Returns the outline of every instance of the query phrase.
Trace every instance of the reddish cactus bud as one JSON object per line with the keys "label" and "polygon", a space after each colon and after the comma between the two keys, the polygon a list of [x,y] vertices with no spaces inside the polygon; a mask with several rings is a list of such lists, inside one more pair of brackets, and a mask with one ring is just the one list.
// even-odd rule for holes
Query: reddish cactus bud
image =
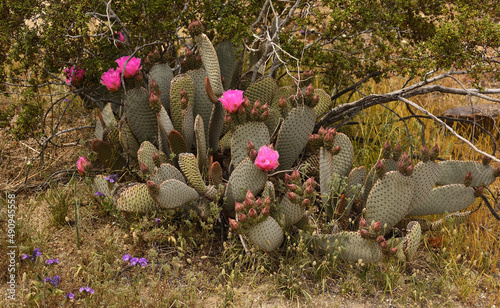
{"label": "reddish cactus bud", "polygon": [[250,102],[248,98],[245,96],[243,99],[242,105],[244,108],[248,108],[250,106]]}
{"label": "reddish cactus bud", "polygon": [[291,180],[293,181],[300,180],[301,176],[300,178],[300,174],[298,170],[296,169],[292,172],[291,176]]}
{"label": "reddish cactus bud", "polygon": [[359,222],[359,228],[363,228],[367,226],[367,222],[366,221],[362,216]]}
{"label": "reddish cactus bud", "polygon": [[295,192],[297,189],[297,185],[295,184],[286,184],[287,188],[292,192]]}
{"label": "reddish cactus bud", "polygon": [[388,244],[387,241],[383,240],[385,241],[379,243],[380,248],[384,250],[385,250],[388,248]]}
{"label": "reddish cactus bud", "polygon": [[362,229],[359,231],[362,238],[368,239],[369,237],[369,233],[366,229]]}
{"label": "reddish cactus bud", "polygon": [[254,149],[252,149],[248,154],[249,158],[253,161],[255,160],[258,154],[258,152]]}
{"label": "reddish cactus bud", "polygon": [[237,112],[240,116],[241,115],[245,114],[246,111],[244,106],[242,105],[240,105],[237,110]]}
{"label": "reddish cactus bud", "polygon": [[239,227],[239,225],[237,221],[233,219],[229,218],[229,225],[232,230],[233,231],[237,231]]}
{"label": "reddish cactus bud", "polygon": [[251,191],[249,190],[248,189],[245,197],[247,199],[249,199],[253,201],[255,200],[255,198]]}
{"label": "reddish cactus bud", "polygon": [[434,147],[431,150],[430,159],[431,161],[435,161],[438,158],[439,154],[439,148],[437,144],[437,142]]}
{"label": "reddish cactus bud", "polygon": [[430,160],[430,152],[428,148],[424,145],[421,151],[421,160],[424,162],[426,162]]}
{"label": "reddish cactus bud", "polygon": [[305,96],[308,97],[312,97],[314,93],[314,88],[312,84],[312,82],[306,89]]}
{"label": "reddish cactus bud", "polygon": [[307,207],[308,207],[312,204],[311,203],[310,199],[306,198],[302,201],[302,206]]}
{"label": "reddish cactus bud", "polygon": [[413,165],[411,165],[407,167],[405,174],[407,176],[411,176],[413,172],[414,169]]}
{"label": "reddish cactus bud", "polygon": [[267,207],[264,207],[261,211],[261,215],[265,217],[269,216],[270,215],[270,211],[269,207],[265,206]]}
{"label": "reddish cactus bud", "polygon": [[398,250],[398,248],[396,247],[392,248],[389,250],[390,255],[391,254],[394,255],[396,255],[396,254]]}
{"label": "reddish cactus bud", "polygon": [[180,101],[181,110],[182,109],[186,109],[188,105],[188,99],[187,101],[186,97],[182,97]]}
{"label": "reddish cactus bud", "polygon": [[379,221],[374,223],[373,223],[371,227],[373,231],[377,232],[378,233],[381,229],[381,222]]}
{"label": "reddish cactus bud", "polygon": [[153,79],[150,84],[150,92],[157,94],[155,95],[160,95],[161,93],[160,89],[159,91],[159,86],[157,82]]}
{"label": "reddish cactus bud", "polygon": [[312,185],[314,188],[315,184],[315,179],[314,177],[310,177],[305,183],[308,185]]}
{"label": "reddish cactus bud", "polygon": [[249,140],[248,141],[246,147],[247,152],[253,149],[255,149],[255,145]]}
{"label": "reddish cactus bud", "polygon": [[489,157],[485,155],[484,155],[482,159],[482,164],[486,166],[489,165],[492,159]]}
{"label": "reddish cactus bud", "polygon": [[474,195],[477,199],[477,197],[481,197],[483,195],[484,187],[482,186],[477,188],[476,189],[474,193]]}
{"label": "reddish cactus bud", "polygon": [[254,104],[253,108],[257,109],[257,110],[261,108],[261,104],[259,100],[260,99],[257,99]]}
{"label": "reddish cactus bud", "polygon": [[235,202],[235,210],[237,213],[243,211],[245,206],[244,205],[244,204],[237,202]]}
{"label": "reddish cactus bud", "polygon": [[305,189],[305,193],[308,195],[312,195],[315,191],[312,185],[310,185]]}
{"label": "reddish cactus bud", "polygon": [[231,120],[231,116],[228,112],[227,114],[226,112],[224,120],[226,122],[230,122]]}
{"label": "reddish cactus bud", "polygon": [[285,174],[284,181],[286,183],[290,183],[291,181],[291,176],[289,174]]}
{"label": "reddish cactus bud", "polygon": [[331,144],[333,145],[334,140],[334,136],[332,132],[329,130],[328,130],[323,139],[323,142],[326,144]]}
{"label": "reddish cactus bud", "polygon": [[297,198],[298,197],[297,194],[293,193],[294,192],[289,192],[287,195],[289,200],[292,202],[296,202],[295,201]]}
{"label": "reddish cactus bud", "polygon": [[337,146],[333,147],[330,151],[332,155],[337,155],[339,154],[341,150],[341,146]]}
{"label": "reddish cactus bud", "polygon": [[152,181],[147,181],[146,183],[149,190],[152,195],[154,196],[158,195],[160,187],[158,184]]}
{"label": "reddish cactus bud", "polygon": [[256,199],[255,203],[255,207],[257,208],[261,208],[262,206],[262,202],[261,198],[257,198],[259,199]]}
{"label": "reddish cactus bud", "polygon": [[386,168],[384,164],[381,160],[378,160],[375,166],[375,171],[379,179],[384,177]]}
{"label": "reddish cactus bud", "polygon": [[382,152],[382,157],[385,159],[389,159],[391,157],[392,151],[391,145],[389,141],[386,141],[386,142],[383,147]]}
{"label": "reddish cactus bud", "polygon": [[385,239],[382,235],[378,235],[380,236],[377,236],[376,241],[378,243],[384,242],[385,240]]}
{"label": "reddish cactus bud", "polygon": [[278,103],[278,107],[281,108],[286,108],[287,104],[287,103],[284,97],[282,96],[279,101]]}
{"label": "reddish cactus bud", "polygon": [[318,131],[318,135],[323,138],[325,136],[326,132],[326,130],[321,126],[319,130]]}
{"label": "reddish cactus bud", "polygon": [[402,150],[400,143],[398,143],[395,147],[393,151],[393,160],[397,161],[399,160],[401,156]]}
{"label": "reddish cactus bud", "polygon": [[141,163],[140,168],[141,172],[145,175],[150,173],[150,170],[147,165],[142,162]]}
{"label": "reddish cactus bud", "polygon": [[472,173],[470,170],[466,175],[464,179],[464,184],[467,188],[468,187],[471,185],[473,179],[472,177]]}
{"label": "reddish cactus bud", "polygon": [[204,30],[204,28],[202,24],[199,20],[195,21],[194,21],[188,25],[188,31],[192,37],[194,37],[202,34]]}
{"label": "reddish cactus bud", "polygon": [[258,112],[257,109],[253,108],[250,113],[250,114],[252,118],[256,118],[258,116]]}
{"label": "reddish cactus bud", "polygon": [[159,168],[161,164],[161,159],[158,153],[154,152],[153,151],[152,159],[155,166]]}
{"label": "reddish cactus bud", "polygon": [[267,110],[262,113],[261,118],[263,120],[267,120],[269,117],[269,110]]}
{"label": "reddish cactus bud", "polygon": [[248,213],[248,216],[252,218],[257,218],[258,214],[254,208],[251,208]]}
{"label": "reddish cactus bud", "polygon": [[263,203],[265,206],[269,206],[271,204],[271,200],[270,196],[266,196],[268,197],[264,198]]}
{"label": "reddish cactus bud", "polygon": [[242,214],[239,214],[238,218],[239,222],[243,222],[246,221],[247,217],[245,214],[241,213]]}
{"label": "reddish cactus bud", "polygon": [[151,109],[156,113],[159,113],[161,109],[161,106],[160,99],[153,91],[152,93],[151,91],[149,100]]}

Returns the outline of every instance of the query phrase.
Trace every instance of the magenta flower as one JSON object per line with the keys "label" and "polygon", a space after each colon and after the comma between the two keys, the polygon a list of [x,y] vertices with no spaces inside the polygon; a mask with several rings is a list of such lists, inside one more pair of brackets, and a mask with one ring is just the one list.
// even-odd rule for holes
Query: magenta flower
{"label": "magenta flower", "polygon": [[122,31],[121,33],[120,31],[116,33],[117,36],[121,42],[124,42],[125,40],[125,38],[123,34],[122,35]]}
{"label": "magenta flower", "polygon": [[119,90],[121,86],[121,71],[111,68],[106,72],[102,74],[101,79],[101,84],[102,84],[107,87],[108,91],[115,92]]}
{"label": "magenta flower", "polygon": [[266,144],[259,149],[257,156],[255,160],[255,165],[261,170],[267,172],[276,169],[279,165],[278,161],[279,157],[279,153],[276,151],[272,149],[272,146],[268,147]]}
{"label": "magenta flower", "polygon": [[91,163],[83,156],[79,158],[77,162],[77,167],[78,173],[82,176],[84,176],[86,172],[90,170],[91,166]]}
{"label": "magenta flower", "polygon": [[75,68],[75,66],[70,67],[72,68],[67,68],[63,71],[65,72],[68,78],[67,80],[66,78],[66,82],[69,86],[70,84],[74,86],[75,86],[82,80],[84,76],[85,70],[82,69],[78,67],[79,68]]}
{"label": "magenta flower", "polygon": [[228,113],[236,113],[244,101],[243,95],[243,91],[241,90],[227,90],[227,91],[223,93],[223,95],[219,100],[222,104],[225,109]]}
{"label": "magenta flower", "polygon": [[[130,78],[135,76],[137,72],[141,70],[142,68],[141,63],[141,59],[133,57],[128,56],[124,56],[114,61],[119,64],[118,65],[117,71],[122,72],[124,71],[124,77],[126,78]],[[130,59],[127,64],[127,60],[129,59],[130,57]],[[125,66],[125,72],[123,69]]]}

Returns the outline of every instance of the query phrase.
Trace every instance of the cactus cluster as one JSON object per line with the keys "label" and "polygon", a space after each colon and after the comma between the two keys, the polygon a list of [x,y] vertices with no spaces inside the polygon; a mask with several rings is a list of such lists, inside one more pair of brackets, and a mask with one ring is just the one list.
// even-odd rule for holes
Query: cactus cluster
{"label": "cactus cluster", "polygon": [[[133,183],[110,184],[101,174],[93,177],[94,190],[112,198],[117,209],[127,212],[145,213],[149,211],[194,206],[203,218],[205,206],[212,202],[221,208],[231,230],[243,234],[256,245],[266,251],[278,250],[284,239],[284,231],[303,230],[302,234],[312,249],[328,253],[338,253],[342,259],[377,262],[386,255],[409,261],[413,259],[423,231],[439,228],[440,222],[430,223],[423,219],[409,217],[460,212],[471,205],[484,187],[492,183],[500,172],[485,161],[481,163],[454,161],[435,162],[440,150],[423,148],[421,161],[415,166],[399,144],[392,148],[388,141],[383,147],[380,160],[368,171],[364,166],[353,168],[354,152],[350,139],[344,134],[326,127],[313,134],[316,118],[332,107],[330,97],[324,91],[302,83],[295,86],[280,87],[272,77],[263,77],[248,85],[245,90],[229,90],[235,69],[234,51],[228,41],[214,49],[200,22],[194,22],[189,27],[190,34],[197,46],[198,55],[187,49],[179,73],[175,75],[168,64],[154,63],[147,76],[148,88],[140,87],[129,89],[123,97],[124,111],[117,120],[110,105],[103,108],[96,126],[96,139],[92,144],[98,162],[106,168],[136,172],[141,180]],[[326,213],[326,217],[310,222],[306,214]],[[324,222],[332,227],[327,232],[318,225]],[[466,215],[455,214],[458,222],[466,220]],[[313,77],[313,72],[307,71],[303,77]],[[393,234],[402,235],[399,239],[391,238]]]}

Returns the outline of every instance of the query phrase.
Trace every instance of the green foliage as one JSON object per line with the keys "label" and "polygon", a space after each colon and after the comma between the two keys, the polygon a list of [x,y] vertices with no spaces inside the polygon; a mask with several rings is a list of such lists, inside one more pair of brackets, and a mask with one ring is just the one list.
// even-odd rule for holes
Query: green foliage
{"label": "green foliage", "polygon": [[18,114],[14,127],[12,127],[12,132],[15,137],[20,140],[38,136],[41,132],[40,131],[40,124],[44,111],[43,106],[44,102],[39,96],[35,96],[32,90],[26,90],[21,100],[20,105],[21,110]]}
{"label": "green foliage", "polygon": [[43,199],[48,203],[52,221],[54,225],[58,226],[62,226],[66,225],[66,219],[70,205],[73,203],[72,195],[72,191],[68,189],[60,188],[57,184],[53,184],[49,190],[43,195]]}

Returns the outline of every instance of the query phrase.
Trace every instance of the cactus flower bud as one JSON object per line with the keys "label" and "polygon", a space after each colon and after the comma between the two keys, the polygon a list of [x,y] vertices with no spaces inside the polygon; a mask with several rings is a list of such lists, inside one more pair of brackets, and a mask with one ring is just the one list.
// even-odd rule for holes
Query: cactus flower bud
{"label": "cactus flower bud", "polygon": [[326,131],[323,127],[322,125],[318,131],[318,135],[323,138],[326,134]]}
{"label": "cactus flower bud", "polygon": [[362,228],[367,226],[367,222],[366,221],[362,216],[359,222],[359,227]]}
{"label": "cactus flower bud", "polygon": [[482,164],[486,166],[487,165],[489,165],[492,159],[489,157],[485,155],[484,155],[482,159]]}
{"label": "cactus flower bud", "polygon": [[257,109],[257,110],[261,108],[262,105],[261,104],[259,100],[260,99],[257,99],[254,104],[253,108]]}
{"label": "cactus flower bud", "polygon": [[253,161],[255,161],[256,157],[257,157],[258,153],[255,149],[252,149],[248,154],[249,158]]}
{"label": "cactus flower bud", "polygon": [[251,208],[248,213],[248,216],[252,218],[257,218],[258,214],[254,208]]}
{"label": "cactus flower bud", "polygon": [[265,206],[269,206],[271,204],[271,200],[270,196],[266,196],[268,197],[264,198],[263,203]]}
{"label": "cactus flower bud", "polygon": [[290,183],[291,181],[291,176],[289,174],[285,174],[284,178],[284,182],[286,183]]}
{"label": "cactus flower bud", "polygon": [[257,118],[258,114],[258,112],[256,108],[253,108],[250,113],[251,118],[253,118],[253,119]]}
{"label": "cactus flower bud", "polygon": [[269,118],[269,110],[265,110],[261,115],[261,120],[265,121],[266,120]]}
{"label": "cactus flower bud", "polygon": [[481,197],[483,193],[484,189],[484,187],[483,186],[476,188],[476,189],[474,193],[474,195],[477,199],[477,197]]}
{"label": "cactus flower bud", "polygon": [[382,235],[378,235],[380,236],[377,236],[376,241],[378,243],[384,242],[385,240],[385,239]]}
{"label": "cactus flower bud", "polygon": [[151,91],[149,100],[151,109],[156,113],[159,113],[161,109],[161,107],[160,98],[152,91]]}
{"label": "cactus flower bud", "polygon": [[265,207],[262,209],[260,214],[265,217],[269,216],[270,215],[270,211],[269,207],[265,206],[267,207]]}
{"label": "cactus flower bud", "polygon": [[292,202],[296,202],[294,201],[296,200],[298,196],[293,192],[289,192],[287,195],[289,200]]}
{"label": "cactus flower bud", "polygon": [[310,199],[306,198],[302,201],[302,206],[307,207],[308,207],[312,204],[311,203]]}
{"label": "cactus flower bud", "polygon": [[389,250],[390,254],[395,255],[396,255],[396,254],[398,250],[398,249],[399,248],[396,247],[392,248]]}
{"label": "cactus flower bud", "polygon": [[152,159],[155,166],[159,168],[161,164],[161,159],[158,153],[154,152],[153,151]]}
{"label": "cactus flower bud", "polygon": [[381,222],[379,221],[374,223],[373,223],[371,227],[372,227],[372,230],[378,233],[381,229]]}
{"label": "cactus flower bud", "polygon": [[369,233],[366,229],[362,229],[358,232],[360,232],[361,237],[366,239],[369,238]]}
{"label": "cactus flower bud", "polygon": [[301,177],[299,172],[296,168],[292,173],[291,176],[291,180],[293,181],[300,180]]}
{"label": "cactus flower bud", "polygon": [[148,166],[142,162],[141,161],[140,168],[141,171],[144,175],[149,174],[150,174],[150,170]]}
{"label": "cactus flower bud", "polygon": [[438,158],[439,154],[439,148],[437,144],[437,142],[434,147],[431,150],[430,160],[433,161],[434,161]]}
{"label": "cactus flower bud", "polygon": [[229,218],[229,225],[232,230],[233,231],[234,231],[238,230],[239,226],[238,222],[236,220]]}
{"label": "cactus flower bud", "polygon": [[239,202],[235,202],[235,210],[236,212],[240,212],[243,211],[245,206],[243,206],[245,205]]}
{"label": "cactus flower bud", "polygon": [[255,207],[257,208],[261,208],[263,203],[261,199],[262,198],[257,198],[259,199],[256,199],[255,203]]}
{"label": "cactus flower bud", "polygon": [[305,189],[305,193],[308,195],[312,195],[315,191],[312,185],[310,185]]}
{"label": "cactus flower bud", "polygon": [[426,162],[430,160],[430,152],[428,148],[424,145],[421,151],[421,160],[424,162]]}
{"label": "cactus flower bud", "polygon": [[77,166],[77,170],[80,175],[83,176],[91,170],[92,166],[92,164],[83,156],[81,156],[78,160],[76,164]]}
{"label": "cactus flower bud", "polygon": [[157,95],[161,95],[161,91],[160,91],[158,83],[157,84],[156,80],[152,79],[149,88],[150,86],[150,92],[155,93]]}
{"label": "cactus flower bud", "polygon": [[306,89],[305,96],[308,97],[312,97],[314,93],[314,88],[311,82],[308,87]]}
{"label": "cactus flower bud", "polygon": [[323,139],[325,144],[333,144],[334,140],[334,136],[332,132],[333,131],[328,130],[324,137],[324,139]]}
{"label": "cactus flower bud", "polygon": [[337,155],[339,154],[341,150],[341,146],[337,146],[333,147],[330,151],[332,155]]}
{"label": "cactus flower bud", "polygon": [[382,152],[382,157],[385,159],[389,159],[391,156],[392,151],[390,142],[387,140],[383,147]]}
{"label": "cactus flower bud", "polygon": [[252,200],[253,202],[255,199],[255,198],[251,191],[249,190],[247,190],[247,192],[245,198],[246,199]]}
{"label": "cactus flower bud", "polygon": [[238,217],[239,222],[244,222],[247,218],[247,216],[245,214],[241,213]]}
{"label": "cactus flower bud", "polygon": [[202,21],[196,20],[189,24],[188,29],[188,31],[192,37],[194,37],[200,35],[204,32],[204,28],[201,22]]}
{"label": "cactus flower bud", "polygon": [[464,178],[464,184],[467,188],[468,187],[471,185],[473,179],[472,177],[472,173],[473,172],[469,171]]}
{"label": "cactus flower bud", "polygon": [[278,103],[278,107],[281,108],[285,108],[287,105],[286,99],[282,96],[279,101]]}
{"label": "cactus flower bud", "polygon": [[295,184],[286,184],[287,187],[290,191],[295,192],[297,189],[297,185]]}
{"label": "cactus flower bud", "polygon": [[388,248],[388,244],[386,240],[385,242],[385,238],[384,241],[380,242],[379,244],[380,248],[384,250]]}
{"label": "cactus flower bud", "polygon": [[224,120],[226,122],[230,122],[231,120],[231,116],[228,112],[227,114],[226,112]]}
{"label": "cactus flower bud", "polygon": [[149,181],[149,179],[146,183],[148,188],[150,192],[153,196],[157,196],[159,192],[160,186],[160,185],[152,181]]}
{"label": "cactus flower bud", "polygon": [[400,143],[398,143],[393,150],[393,160],[398,161],[400,158],[402,153],[402,149]]}
{"label": "cactus flower bud", "polygon": [[250,106],[250,102],[248,98],[246,96],[243,98],[243,102],[242,105],[244,108],[248,108]]}
{"label": "cactus flower bud", "polygon": [[379,179],[384,177],[386,168],[384,164],[381,160],[378,160],[375,166],[375,171]]}
{"label": "cactus flower bud", "polygon": [[413,172],[414,169],[413,165],[411,165],[407,167],[405,174],[407,176],[411,176]]}

